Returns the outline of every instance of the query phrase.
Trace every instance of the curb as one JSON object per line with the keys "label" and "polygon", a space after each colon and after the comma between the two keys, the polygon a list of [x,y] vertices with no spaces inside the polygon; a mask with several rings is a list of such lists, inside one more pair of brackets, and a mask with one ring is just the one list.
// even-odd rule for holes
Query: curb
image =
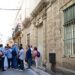
{"label": "curb", "polygon": [[40,75],[52,75],[50,74],[49,74],[46,72],[40,69],[36,69],[35,67],[32,67],[32,71],[33,70]]}

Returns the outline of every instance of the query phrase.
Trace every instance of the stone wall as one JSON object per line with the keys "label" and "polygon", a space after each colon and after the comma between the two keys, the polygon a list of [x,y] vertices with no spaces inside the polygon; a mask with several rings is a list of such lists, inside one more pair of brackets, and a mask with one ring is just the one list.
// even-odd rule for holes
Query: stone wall
{"label": "stone wall", "polygon": [[50,69],[49,57],[49,53],[53,52],[53,50],[56,54],[56,58],[57,66],[62,66],[67,68],[74,69],[75,64],[74,63],[75,59],[74,61],[75,58],[68,57],[70,58],[64,57],[64,25],[63,27],[64,23],[64,15],[63,10],[67,8],[68,6],[72,5],[75,1],[75,0],[53,0],[55,1],[51,3],[53,4],[50,3],[47,7],[47,9],[45,9],[45,8],[40,11],[42,12],[38,12],[40,13],[36,15],[38,16],[36,16],[31,20],[31,24],[25,28],[24,28],[23,32],[22,41],[24,48],[26,48],[27,42],[27,34],[30,33],[30,46],[31,44],[34,48],[34,46],[38,46],[38,35],[37,37],[38,31],[38,26],[36,26],[36,22],[37,24],[39,20],[41,17],[43,20],[42,24],[43,22],[42,30],[43,28],[43,61],[47,61],[47,68]]}
{"label": "stone wall", "polygon": [[75,64],[72,62],[74,62],[74,58],[66,58],[68,57],[63,58],[64,56],[64,25],[63,27],[64,23],[64,15],[63,10],[70,6],[71,5],[75,2],[74,0],[56,0],[51,6],[50,4],[47,10],[47,24],[46,29],[47,27],[46,31],[47,30],[46,36],[47,40],[46,38],[47,43],[46,47],[47,45],[47,67],[50,68],[49,64],[50,66],[49,61],[49,53],[53,51],[51,50],[55,50],[56,56],[56,61],[58,66],[62,66],[67,68],[74,69],[74,67],[73,67]]}

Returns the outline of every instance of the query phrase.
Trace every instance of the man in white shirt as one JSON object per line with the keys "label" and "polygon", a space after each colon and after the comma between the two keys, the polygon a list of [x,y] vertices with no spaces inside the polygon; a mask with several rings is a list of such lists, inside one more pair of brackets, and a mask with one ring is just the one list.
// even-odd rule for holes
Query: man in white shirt
{"label": "man in white shirt", "polygon": [[25,54],[24,50],[22,46],[22,45],[21,43],[19,54],[19,59],[20,63],[19,61],[20,65],[19,63],[20,67],[19,66],[20,70],[24,70],[24,66]]}

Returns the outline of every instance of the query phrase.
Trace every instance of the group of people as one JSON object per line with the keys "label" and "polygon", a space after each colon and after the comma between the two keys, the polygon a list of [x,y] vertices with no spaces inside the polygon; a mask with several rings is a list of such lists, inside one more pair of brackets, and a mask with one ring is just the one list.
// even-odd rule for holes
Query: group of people
{"label": "group of people", "polygon": [[8,43],[6,47],[5,45],[4,49],[2,44],[0,44],[0,69],[3,71],[7,70],[9,68],[19,69],[23,70],[24,68],[23,64],[22,64],[25,56],[23,55],[25,55],[24,50],[22,46],[22,43],[18,48],[17,44],[14,44],[11,48]]}
{"label": "group of people", "polygon": [[[12,68],[22,70],[24,70],[24,63],[25,61],[28,65],[28,68],[31,68],[32,64],[35,64],[37,69],[38,67],[38,62],[40,55],[40,53],[37,49],[37,47],[34,47],[34,49],[30,46],[27,47],[27,49],[26,54],[24,48],[23,48],[21,43],[19,47],[18,48],[17,44],[13,44],[11,48],[8,43],[6,47],[5,45],[4,49],[2,44],[0,44],[0,69],[3,71],[8,70],[6,69]],[[34,60],[35,63],[33,63]]]}

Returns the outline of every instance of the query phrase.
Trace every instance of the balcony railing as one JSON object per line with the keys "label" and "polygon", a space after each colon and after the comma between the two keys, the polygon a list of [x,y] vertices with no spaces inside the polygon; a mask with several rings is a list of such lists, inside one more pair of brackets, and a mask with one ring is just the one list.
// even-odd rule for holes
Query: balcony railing
{"label": "balcony railing", "polygon": [[21,26],[19,25],[17,25],[12,35],[14,37],[15,37],[21,33]]}
{"label": "balcony railing", "polygon": [[25,18],[22,24],[23,24],[23,27],[29,26],[27,25],[31,22],[31,18]]}

